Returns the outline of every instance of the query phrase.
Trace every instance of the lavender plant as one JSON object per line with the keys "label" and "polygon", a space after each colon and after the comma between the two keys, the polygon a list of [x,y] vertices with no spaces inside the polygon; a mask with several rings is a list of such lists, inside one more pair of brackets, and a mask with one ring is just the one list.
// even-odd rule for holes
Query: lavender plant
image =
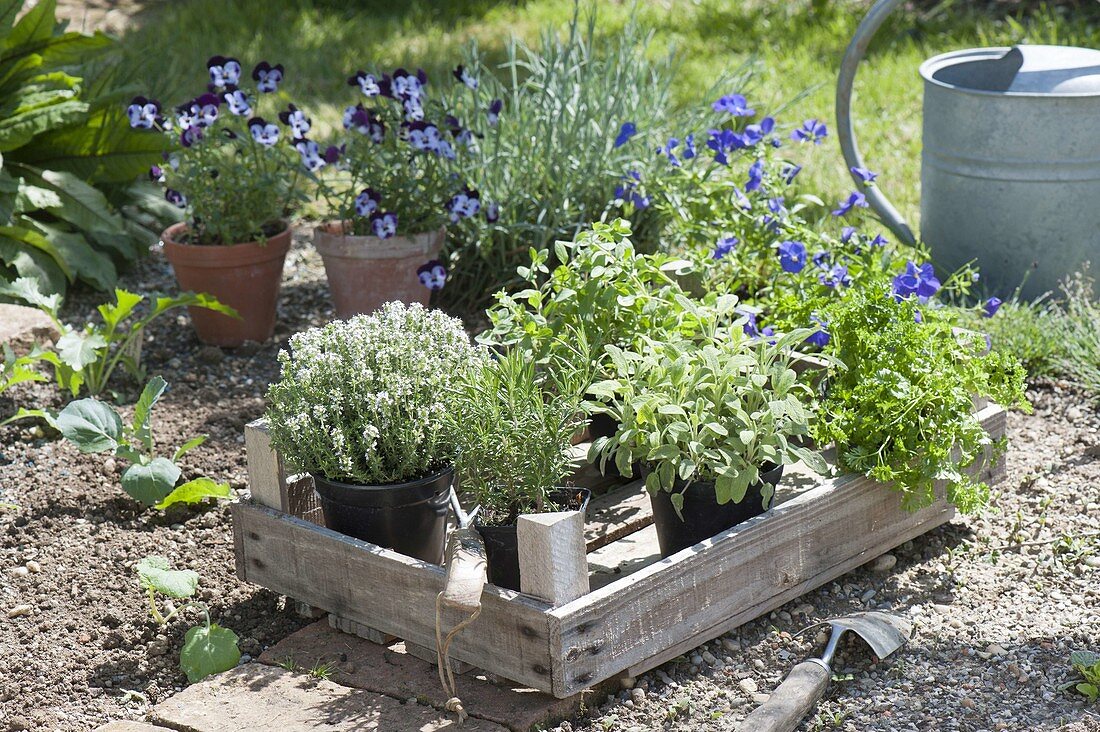
{"label": "lavender plant", "polygon": [[291,103],[280,109],[278,89],[284,77],[284,67],[261,61],[251,72],[252,84],[247,83],[240,60],[215,55],[208,60],[209,90],[167,112],[157,100],[136,96],[127,108],[130,127],[168,136],[173,150],[164,154],[164,164],[151,166],[149,179],[165,186],[165,199],[184,211],[190,244],[223,245],[266,239],[286,228],[285,219],[302,200],[301,182],[339,157],[336,148],[321,149],[316,141],[307,138],[313,124],[308,116]]}
{"label": "lavender plant", "polygon": [[280,351],[281,377],[268,391],[272,445],[296,468],[339,481],[365,485],[389,484],[411,480],[440,470],[453,461],[453,449],[446,436],[445,421],[453,403],[449,386],[482,361],[483,354],[471,344],[459,320],[420,306],[389,302],[377,312],[305,331],[292,337],[289,350]]}

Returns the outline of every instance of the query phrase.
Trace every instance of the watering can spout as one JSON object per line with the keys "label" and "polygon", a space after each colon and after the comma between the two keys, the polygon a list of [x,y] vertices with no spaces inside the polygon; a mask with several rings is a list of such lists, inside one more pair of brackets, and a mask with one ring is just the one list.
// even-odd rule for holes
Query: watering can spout
{"label": "watering can spout", "polygon": [[[903,0],[878,0],[858,27],[847,48],[841,64],[837,87],[836,106],[838,135],[843,155],[849,168],[866,168],[855,139],[851,114],[851,96],[856,72],[873,36],[888,16]],[[878,187],[867,187],[859,177],[853,173],[852,177],[858,189],[865,194],[869,204],[885,224],[904,244],[915,245],[917,239],[909,225]]]}

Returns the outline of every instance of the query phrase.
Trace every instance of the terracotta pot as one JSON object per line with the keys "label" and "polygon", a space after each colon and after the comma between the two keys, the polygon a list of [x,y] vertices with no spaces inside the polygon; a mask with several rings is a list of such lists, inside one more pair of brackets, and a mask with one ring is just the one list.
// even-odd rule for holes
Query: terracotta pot
{"label": "terracotta pot", "polygon": [[314,229],[314,245],[322,256],[337,317],[344,320],[358,314],[371,313],[390,300],[428,305],[431,291],[421,283],[417,270],[423,264],[438,257],[445,238],[445,229],[411,236],[382,239],[374,236],[346,235],[342,223],[330,222]]}
{"label": "terracotta pot", "polygon": [[164,252],[174,271],[181,290],[208,293],[235,309],[242,316],[239,320],[204,308],[190,307],[189,312],[198,336],[204,343],[225,347],[236,347],[247,341],[264,342],[272,336],[275,323],[277,302],[285,257],[291,245],[291,230],[289,226],[263,243],[253,242],[222,246],[185,244],[178,240],[187,228],[185,223],[170,226],[162,235]]}

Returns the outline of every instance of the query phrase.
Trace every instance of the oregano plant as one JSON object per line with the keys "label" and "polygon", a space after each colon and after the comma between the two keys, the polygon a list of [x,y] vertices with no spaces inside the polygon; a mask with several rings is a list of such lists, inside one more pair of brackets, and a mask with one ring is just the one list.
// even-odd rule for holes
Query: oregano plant
{"label": "oregano plant", "polygon": [[[141,586],[148,596],[150,616],[158,625],[165,626],[172,620],[190,611],[200,612],[205,622],[186,631],[180,655],[180,666],[187,676],[189,682],[194,683],[208,676],[234,668],[242,657],[238,647],[238,637],[233,631],[211,622],[208,605],[199,600],[192,599],[198,590],[199,576],[193,570],[174,570],[166,558],[158,556],[148,556],[139,561],[136,566]],[[172,600],[188,600],[184,605],[175,606]],[[162,601],[168,612],[161,611]]]}
{"label": "oregano plant", "polygon": [[21,410],[19,416],[42,417],[83,453],[107,453],[130,462],[121,479],[122,488],[127,494],[144,505],[164,509],[175,503],[194,503],[208,497],[229,498],[230,489],[227,483],[218,483],[208,478],[202,477],[180,484],[181,472],[177,462],[185,454],[203,443],[207,436],[201,435],[186,441],[173,452],[171,458],[158,455],[151,425],[152,409],[169,386],[162,377],[157,376],[149,381],[135,405],[132,419],[127,425],[113,406],[91,397],[73,401],[58,413],[53,414],[40,410]]}

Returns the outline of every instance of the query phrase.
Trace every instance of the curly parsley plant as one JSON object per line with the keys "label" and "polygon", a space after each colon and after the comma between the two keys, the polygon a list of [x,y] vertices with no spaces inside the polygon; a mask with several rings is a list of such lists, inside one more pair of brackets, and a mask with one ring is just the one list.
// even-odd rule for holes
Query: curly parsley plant
{"label": "curly parsley plant", "polygon": [[449,386],[483,358],[456,319],[416,304],[389,303],[376,312],[305,331],[292,337],[289,349],[280,353],[281,379],[268,390],[270,428],[273,446],[295,467],[333,480],[363,485],[378,485],[408,481],[436,472],[451,462],[452,453],[443,423],[451,405]]}

